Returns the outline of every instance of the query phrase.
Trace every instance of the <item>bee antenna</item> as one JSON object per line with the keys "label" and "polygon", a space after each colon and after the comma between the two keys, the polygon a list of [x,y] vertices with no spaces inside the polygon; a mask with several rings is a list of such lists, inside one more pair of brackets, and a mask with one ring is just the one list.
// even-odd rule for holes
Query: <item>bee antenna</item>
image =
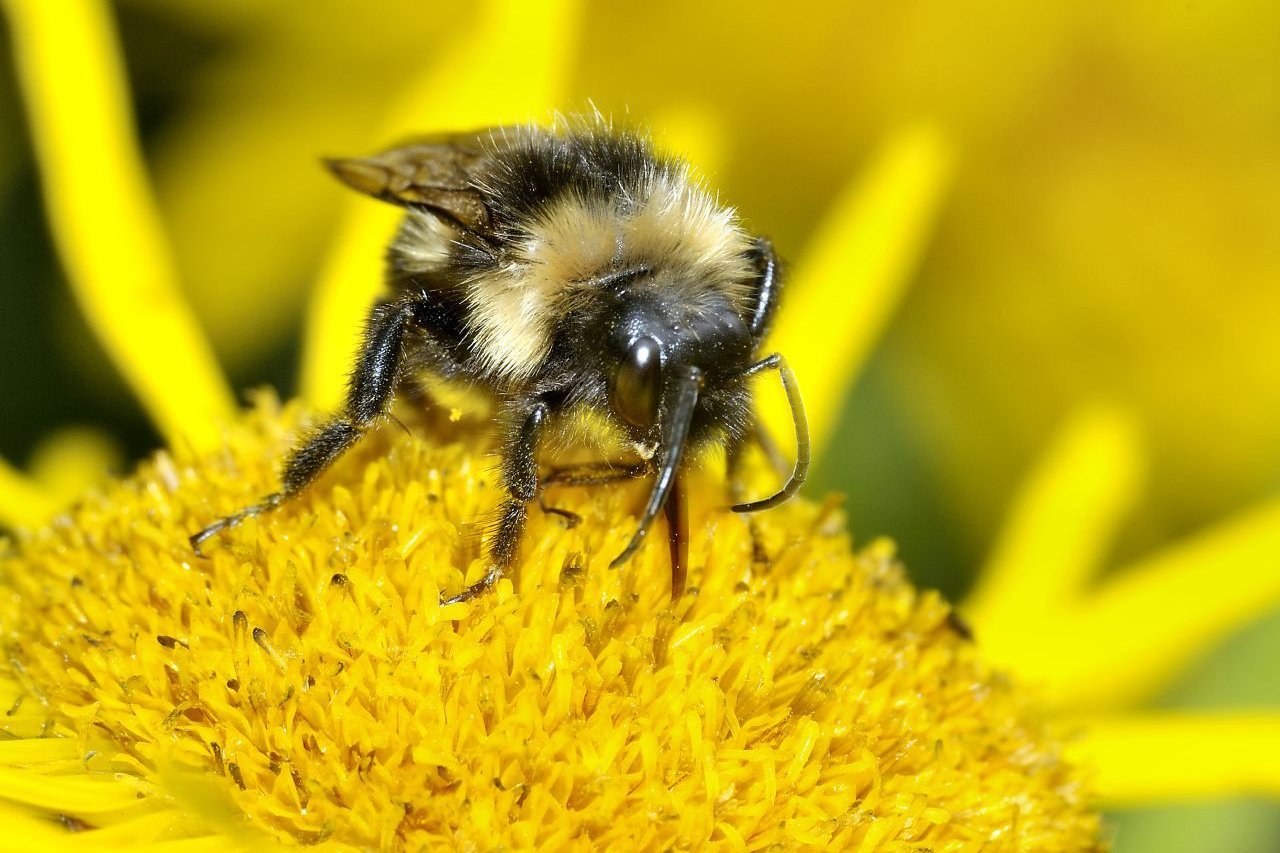
{"label": "bee antenna", "polygon": [[671,408],[665,431],[657,476],[652,487],[648,501],[637,528],[626,548],[610,563],[610,568],[618,568],[626,563],[641,546],[653,521],[662,509],[670,493],[682,459],[686,441],[702,382],[702,373],[696,366],[678,380],[675,403]]}
{"label": "bee antenna", "polygon": [[791,410],[796,439],[796,460],[791,476],[778,492],[766,498],[732,506],[734,512],[743,513],[756,512],[772,508],[791,498],[800,488],[806,479],[810,465],[811,449],[807,418],[794,373],[780,353],[776,353],[748,367],[744,375],[750,375],[770,369],[778,369]]}

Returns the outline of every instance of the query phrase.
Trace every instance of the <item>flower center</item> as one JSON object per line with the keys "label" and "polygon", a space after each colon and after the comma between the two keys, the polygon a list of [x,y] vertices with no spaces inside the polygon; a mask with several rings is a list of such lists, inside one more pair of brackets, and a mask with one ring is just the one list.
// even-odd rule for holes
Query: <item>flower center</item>
{"label": "flower center", "polygon": [[[666,549],[650,543],[623,571],[606,568],[627,537],[644,488],[550,489],[546,503],[582,516],[580,525],[534,509],[519,561],[518,594],[508,582],[473,602],[441,608],[438,594],[484,571],[481,532],[499,495],[480,434],[410,421],[410,432],[382,429],[296,500],[227,534],[204,561],[190,553],[188,533],[266,491],[298,412],[263,403],[231,434],[228,450],[203,457],[161,456],[43,531],[23,535],[0,569],[0,622],[25,710],[4,724],[12,734],[31,722],[98,757],[76,772],[124,774],[139,781],[141,793],[209,824],[210,812],[175,777],[213,792],[260,831],[306,844],[327,839],[365,847],[418,847],[431,842],[518,847],[579,843],[659,848],[702,841],[847,847],[885,838],[943,848],[954,839],[1054,839],[1065,848],[1085,847],[1098,829],[1072,776],[1012,686],[991,677],[937,595],[916,593],[883,543],[852,555],[835,508],[795,502],[748,522],[726,511],[723,487],[709,474],[693,478],[690,593],[671,604]],[[74,818],[89,828],[100,821],[88,811]]]}

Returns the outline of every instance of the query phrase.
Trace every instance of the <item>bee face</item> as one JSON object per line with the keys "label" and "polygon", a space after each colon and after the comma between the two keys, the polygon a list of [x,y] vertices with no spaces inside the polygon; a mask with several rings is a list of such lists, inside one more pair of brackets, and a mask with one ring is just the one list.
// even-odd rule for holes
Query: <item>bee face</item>
{"label": "bee face", "polygon": [[698,445],[716,431],[736,435],[746,430],[751,415],[745,377],[756,344],[744,319],[729,300],[721,298],[704,299],[692,304],[667,298],[661,286],[643,290],[636,289],[621,295],[619,316],[612,326],[611,344],[612,362],[609,401],[614,415],[627,426],[638,440],[657,441],[663,415],[673,410],[678,378],[696,370],[700,378],[698,403],[692,415],[688,441]]}

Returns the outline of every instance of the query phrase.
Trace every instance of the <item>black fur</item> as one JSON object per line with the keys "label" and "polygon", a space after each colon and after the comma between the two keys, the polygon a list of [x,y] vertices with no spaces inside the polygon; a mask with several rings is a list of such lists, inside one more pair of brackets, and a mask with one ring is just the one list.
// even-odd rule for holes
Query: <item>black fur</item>
{"label": "black fur", "polygon": [[679,176],[683,164],[656,152],[648,139],[633,132],[612,132],[595,125],[580,124],[563,133],[543,132],[517,132],[494,137],[494,149],[488,162],[483,191],[490,214],[500,230],[534,219],[548,207],[566,196],[588,199],[624,199],[630,190],[645,183],[653,175]]}

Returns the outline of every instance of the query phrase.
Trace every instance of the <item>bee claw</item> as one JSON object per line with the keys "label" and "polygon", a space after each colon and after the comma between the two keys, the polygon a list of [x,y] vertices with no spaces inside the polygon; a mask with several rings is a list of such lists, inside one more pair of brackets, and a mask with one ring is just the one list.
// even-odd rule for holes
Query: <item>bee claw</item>
{"label": "bee claw", "polygon": [[224,530],[236,527],[246,519],[259,516],[276,508],[284,500],[285,495],[281,493],[275,493],[267,496],[262,502],[248,507],[234,514],[221,519],[190,536],[188,540],[193,551],[197,557],[203,558],[207,557],[201,546],[206,541]]}
{"label": "bee claw", "polygon": [[541,511],[545,514],[554,515],[564,520],[566,529],[572,529],[582,522],[582,516],[577,513],[557,507],[548,505],[545,501],[539,498],[538,504]]}
{"label": "bee claw", "polygon": [[495,566],[479,581],[465,588],[455,595],[447,597],[442,595],[440,601],[441,606],[468,601],[491,589],[502,576],[502,570]]}
{"label": "bee claw", "polygon": [[228,519],[222,519],[216,523],[204,528],[188,537],[189,542],[193,552],[198,558],[207,559],[208,556],[203,549],[203,544],[218,533],[223,529],[229,526]]}

